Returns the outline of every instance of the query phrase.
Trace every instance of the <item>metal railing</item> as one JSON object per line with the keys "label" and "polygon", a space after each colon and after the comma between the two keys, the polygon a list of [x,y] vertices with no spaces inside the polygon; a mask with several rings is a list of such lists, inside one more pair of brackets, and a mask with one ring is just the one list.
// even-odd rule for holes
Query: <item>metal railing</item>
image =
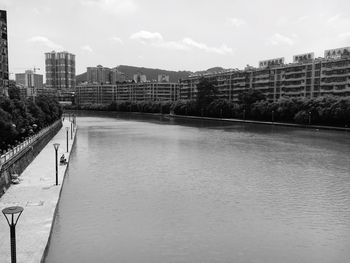
{"label": "metal railing", "polygon": [[23,151],[29,147],[40,138],[45,135],[52,130],[56,128],[56,127],[61,121],[60,119],[53,124],[40,130],[39,132],[29,137],[24,141],[6,152],[0,156],[0,168],[6,163],[15,157]]}

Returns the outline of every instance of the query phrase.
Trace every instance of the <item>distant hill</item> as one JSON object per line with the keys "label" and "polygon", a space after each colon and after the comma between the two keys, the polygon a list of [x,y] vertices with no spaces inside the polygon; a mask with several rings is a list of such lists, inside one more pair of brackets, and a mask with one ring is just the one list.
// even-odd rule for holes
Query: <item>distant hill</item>
{"label": "distant hill", "polygon": [[211,73],[215,73],[225,70],[224,68],[220,67],[212,67],[214,68],[209,68],[209,69],[202,71],[198,71],[194,73],[196,74],[204,74]]}
{"label": "distant hill", "polygon": [[[187,78],[189,75],[193,73],[194,72],[186,71],[173,71],[158,69],[148,68],[142,67],[138,67],[123,65],[119,65],[121,66],[117,66],[117,68],[120,72],[124,73],[127,77],[127,79],[133,79],[133,75],[139,73],[146,75],[147,79],[148,80],[152,81],[153,80],[157,80],[159,74],[164,74],[169,75],[169,78],[170,82],[177,82],[181,79]],[[76,76],[76,83],[78,84],[82,82],[86,82],[87,80],[87,74],[86,72]]]}

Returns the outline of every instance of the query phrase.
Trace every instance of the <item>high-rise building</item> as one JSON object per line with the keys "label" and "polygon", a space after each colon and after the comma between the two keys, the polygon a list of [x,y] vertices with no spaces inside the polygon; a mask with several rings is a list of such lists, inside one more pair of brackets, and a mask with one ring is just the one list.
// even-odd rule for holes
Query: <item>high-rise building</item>
{"label": "high-rise building", "polygon": [[133,75],[133,79],[135,83],[142,83],[147,82],[147,78],[146,75],[145,75],[141,73],[138,73]]}
{"label": "high-rise building", "polygon": [[7,30],[7,15],[6,11],[2,10],[0,10],[0,96],[8,96],[8,85],[9,81],[8,62],[8,51]]}
{"label": "high-rise building", "polygon": [[16,83],[17,85],[21,85],[25,90],[26,88],[27,96],[28,97],[37,95],[37,91],[43,89],[43,75],[37,74],[34,73],[33,70],[26,70],[25,73],[19,73],[15,75]]}
{"label": "high-rise building", "polygon": [[107,84],[111,83],[111,69],[100,65],[99,65],[95,67],[87,67],[87,81],[88,83],[101,84]]}
{"label": "high-rise building", "polygon": [[75,72],[75,55],[67,52],[57,52],[53,51],[45,54],[46,76],[46,88],[53,88],[60,91],[65,90],[74,90],[76,81]]}

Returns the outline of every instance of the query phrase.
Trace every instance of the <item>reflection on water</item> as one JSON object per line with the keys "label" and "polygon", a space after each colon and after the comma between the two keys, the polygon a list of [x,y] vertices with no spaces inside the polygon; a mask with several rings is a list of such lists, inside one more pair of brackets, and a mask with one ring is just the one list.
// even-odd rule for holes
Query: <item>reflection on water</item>
{"label": "reflection on water", "polygon": [[350,135],[346,133],[285,128],[280,127],[177,120],[136,115],[94,116],[78,117],[79,128],[77,141],[64,186],[46,262],[160,262],[294,262],[347,262],[350,257],[350,161]]}

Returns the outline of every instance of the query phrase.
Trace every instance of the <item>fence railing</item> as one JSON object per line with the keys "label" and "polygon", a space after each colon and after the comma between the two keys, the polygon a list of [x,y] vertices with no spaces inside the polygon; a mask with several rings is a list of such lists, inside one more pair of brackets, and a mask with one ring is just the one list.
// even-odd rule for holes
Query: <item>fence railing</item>
{"label": "fence railing", "polygon": [[24,150],[31,146],[34,143],[40,138],[45,135],[52,130],[56,128],[56,127],[61,121],[60,119],[53,124],[40,130],[39,132],[29,137],[24,141],[6,152],[0,156],[0,168],[6,163],[15,157],[19,154]]}

